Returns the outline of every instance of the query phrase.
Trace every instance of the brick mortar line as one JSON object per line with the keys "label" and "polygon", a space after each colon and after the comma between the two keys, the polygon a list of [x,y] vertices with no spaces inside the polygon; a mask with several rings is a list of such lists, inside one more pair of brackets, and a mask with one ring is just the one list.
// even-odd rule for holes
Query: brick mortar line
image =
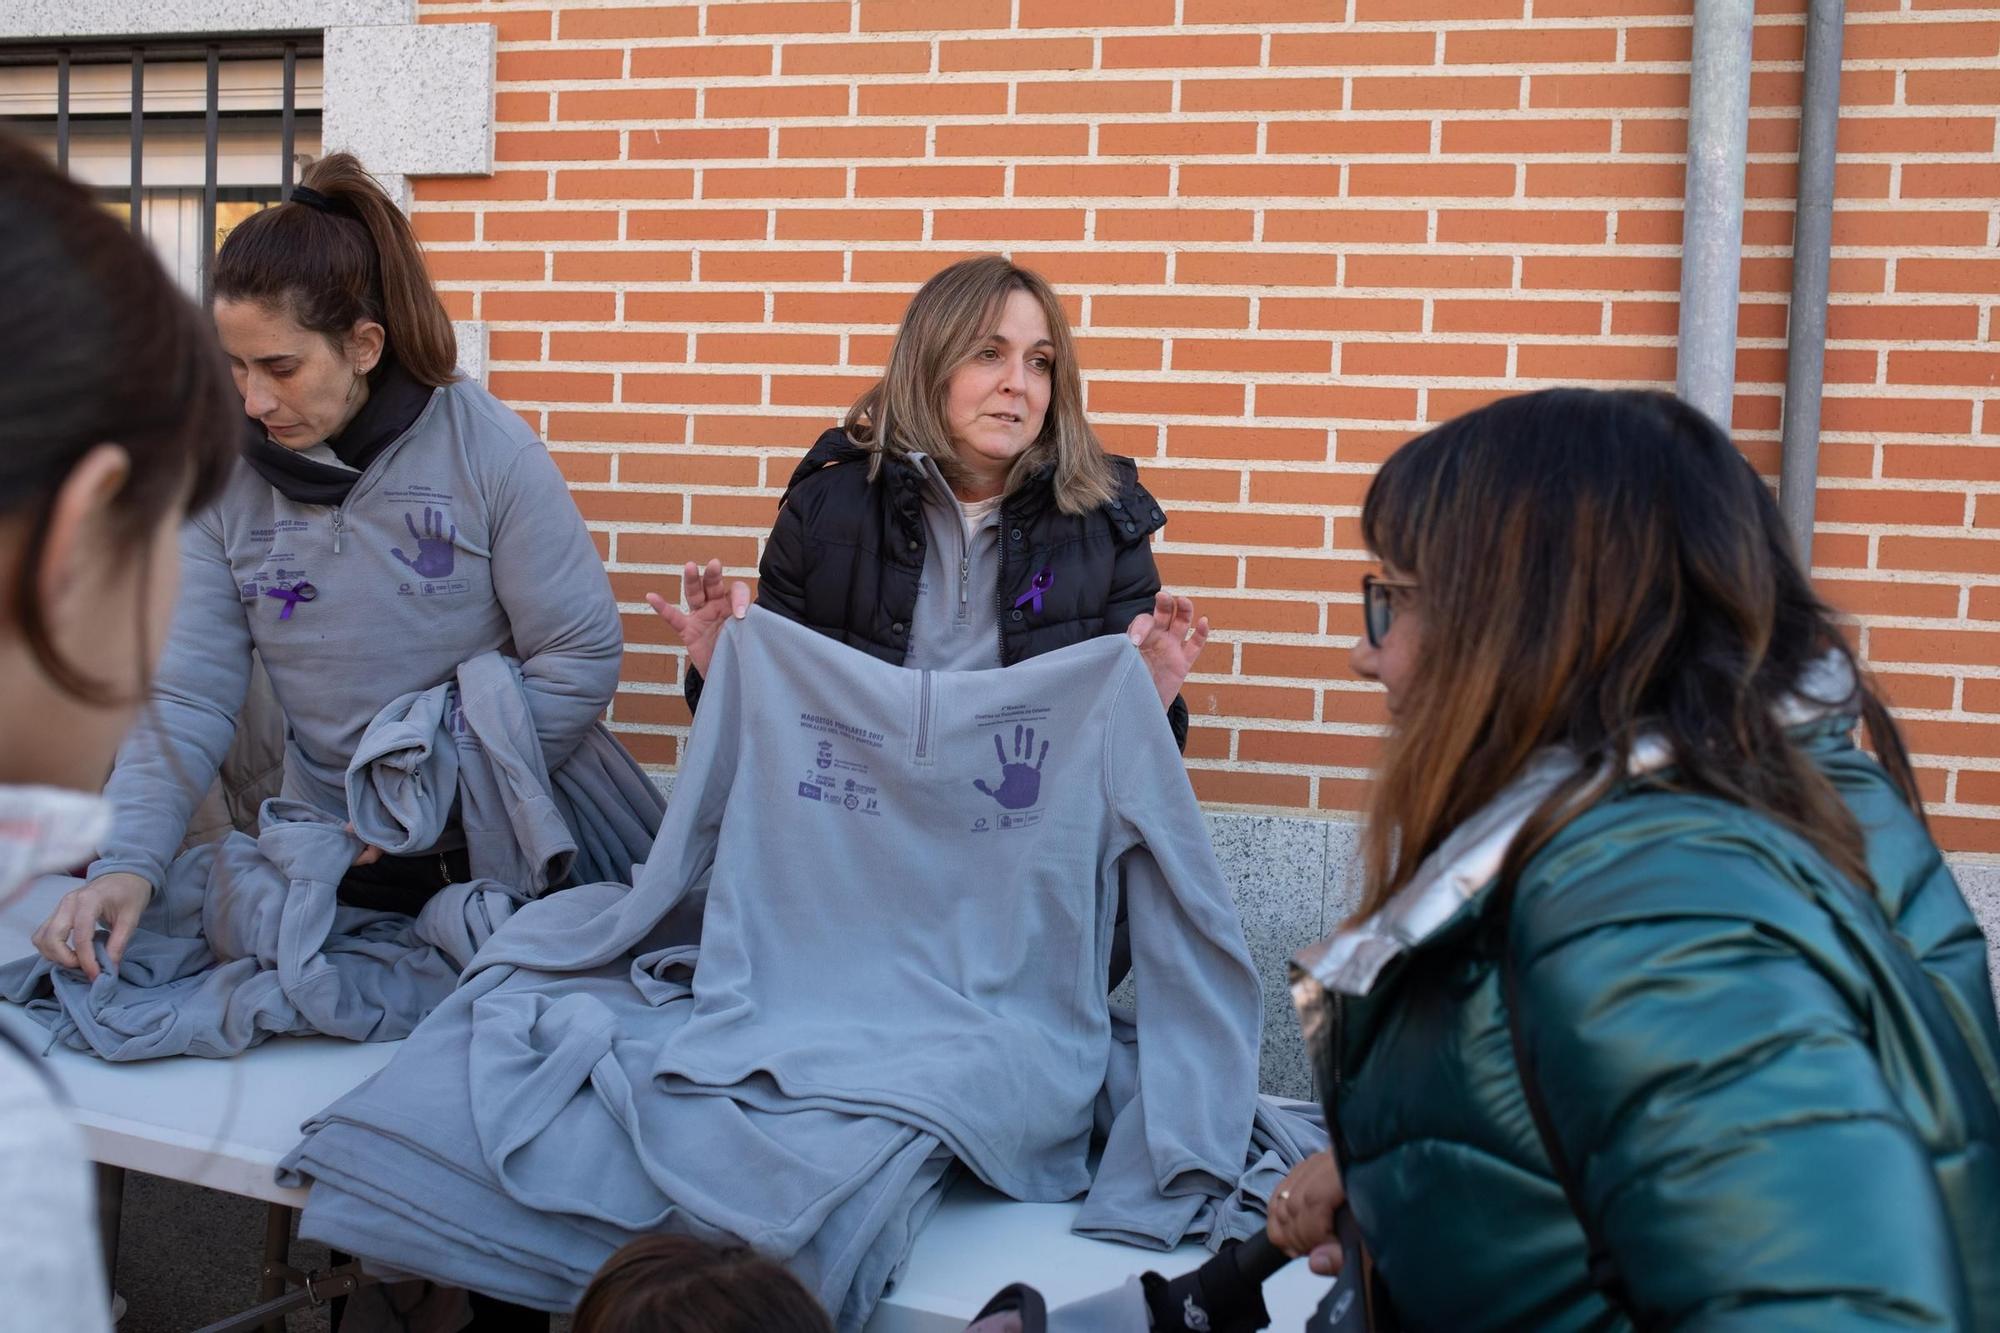
{"label": "brick mortar line", "polygon": [[[1324,371],[1207,370],[1190,368],[1092,371],[1091,380],[1138,385],[1187,384],[1232,387],[1264,385],[1381,388],[1411,387],[1419,378],[1425,388],[1448,390],[1509,387],[1547,381],[1575,382],[1576,376],[1466,374],[1413,376],[1406,373],[1343,373],[1336,382]],[[755,362],[704,361],[653,363],[604,369],[598,363],[540,362],[537,370],[505,373],[662,374],[676,369],[686,373],[749,376],[779,375],[834,379],[882,372],[880,363],[829,364],[822,362]],[[1827,394],[1828,399],[1872,401],[1884,399],[1930,402],[1965,402],[1991,387],[1870,382],[1847,386],[1879,392]],[[1156,417],[1136,411],[1091,411],[1109,422],[1134,417],[1162,423],[1226,420],[1275,425],[1284,421],[1367,421],[1373,418],[1272,415],[1239,412],[1232,414],[1163,411]],[[1344,340],[1344,345],[1395,346],[1415,349],[1458,346],[1513,347],[1517,342],[1461,342],[1431,336],[1429,341]],[[551,399],[509,399],[509,406],[534,410],[606,405],[599,400],[583,398]],[[1605,379],[1586,382],[1637,385],[1657,385],[1665,379]],[[1883,431],[1827,431],[1828,436],[1854,435],[1877,439]],[[1782,379],[1745,381],[1750,388],[1781,388]],[[738,403],[718,403],[714,406],[752,406]],[[689,405],[707,405],[693,397]],[[816,404],[783,404],[811,408]],[[1535,346],[1557,346],[1534,341]]]}
{"label": "brick mortar line", "polygon": [[[1278,297],[1358,295],[1415,301],[1425,299],[1474,300],[1485,294],[1501,298],[1664,304],[1679,297],[1675,289],[1546,286],[1428,286],[1301,284],[1276,287],[1248,282],[1230,283],[1099,282],[1065,284],[1069,295],[1097,297]],[[738,280],[703,280],[647,283],[573,279],[495,280],[476,282],[461,280],[438,284],[448,291],[472,294],[582,294],[630,291],[638,294],[691,295],[768,291],[796,295],[885,295],[911,292],[915,281],[763,283]],[[1613,252],[1470,251],[1438,254],[1417,247],[1345,247],[1346,255],[1370,258],[1547,258],[1659,260],[1678,256]],[[1982,294],[1869,289],[1834,291],[1835,298],[1896,298],[1836,303],[1837,308],[1864,309],[1902,305],[1986,307],[2000,303]],[[1168,253],[1162,250],[1117,251],[1068,249],[1063,241],[1011,242],[1004,247],[1015,255],[1057,251],[1083,256]],[[980,246],[945,243],[847,250],[851,254],[949,254]],[[487,321],[496,327],[523,323],[561,333],[551,325],[619,327],[624,321]],[[635,248],[632,242],[573,243],[577,248],[548,253],[625,253]],[[1783,292],[1745,292],[1747,305],[1779,305]],[[1321,253],[1325,251],[1275,249],[1244,252],[1272,256]],[[1079,323],[1078,328],[1166,328],[1162,325],[1099,325]],[[754,242],[742,249],[709,253],[764,254]],[[768,329],[794,327],[789,321],[756,326]],[[650,320],[643,324],[667,326],[674,320]],[[1617,337],[1658,337],[1650,334],[1612,334]],[[662,254],[699,253],[664,248]],[[803,253],[840,253],[832,248]],[[799,328],[830,327],[800,322]],[[1949,259],[1973,259],[1968,256],[1936,256]]]}
{"label": "brick mortar line", "polygon": [[[427,206],[418,216],[543,216],[552,213],[624,217],[632,214],[776,211],[780,214],[895,212],[1160,212],[1160,204],[1218,199],[1217,206],[1177,211],[1317,213],[1303,201],[1316,196],[840,196],[781,204],[768,197],[611,201],[590,200],[448,201],[456,207]],[[1156,254],[1168,251],[1227,254],[1414,254],[1456,258],[1484,256],[1678,258],[1679,244],[1653,241],[1314,241],[1118,240],[1017,235],[937,239],[785,238],[782,243],[805,250],[844,250],[856,253],[927,253],[979,242],[1037,249],[1060,245],[1089,254]],[[475,238],[473,239],[424,242],[426,252],[465,254],[619,246],[671,253],[769,253],[773,242],[765,238]],[[1348,213],[1546,213],[1565,201],[1590,205],[1607,196],[1370,196],[1318,196],[1361,205]],[[1835,246],[1832,258],[1937,259],[1991,262],[1994,257],[1985,244],[1892,246],[1846,242]],[[1940,199],[1881,199],[1880,203],[1909,205],[1906,209],[1870,209],[1919,217],[1939,211]],[[886,281],[852,282],[818,279],[779,284],[782,288],[875,287],[894,285]],[[1786,258],[1790,248],[1775,243],[1745,245],[1745,258]],[[1985,304],[2000,301],[2000,294],[1967,292],[1928,294],[1965,297]],[[1563,210],[1567,212],[1631,212],[1598,206]],[[1949,211],[1976,213],[1993,210],[1974,207]],[[1640,203],[1671,202],[1660,196]],[[1638,212],[1676,211],[1647,207]]]}
{"label": "brick mortar line", "polygon": [[[1654,32],[1689,30],[1693,21],[1684,15],[1630,14],[1477,19],[1422,18],[1410,19],[1179,22],[1091,27],[1018,26],[908,29],[863,29],[834,32],[795,32],[779,29],[764,32],[669,35],[645,38],[654,41],[742,40],[825,45],[856,45],[856,38],[872,41],[1075,39],[1146,39],[1166,36],[1337,35],[1416,35],[1427,32],[1521,33],[1636,30]],[[1991,8],[1968,7],[1930,11],[1891,11],[1849,15],[1849,27],[1879,29],[1978,26],[1993,22]],[[1803,30],[1805,16],[1791,13],[1758,13],[1753,20],[1757,31]],[[440,15],[508,14],[516,11],[485,5],[424,5],[422,13]],[[556,17],[568,12],[589,13],[647,8],[627,2],[602,5],[567,3],[540,12]],[[578,37],[578,42],[610,40]]]}
{"label": "brick mortar line", "polygon": [[[1327,126],[1436,124],[1518,127],[1528,126],[1595,125],[1638,118],[1607,113],[1558,116],[1441,115],[1436,107],[1363,112],[1276,108],[1259,111],[1177,112],[1037,112],[1008,117],[1009,126],[1066,128],[1086,123],[1107,127],[1188,128],[1266,125],[1270,120]],[[504,121],[495,124],[499,133],[639,133],[710,129],[790,129],[999,128],[991,116],[962,112],[923,116],[900,114],[756,114],[673,117],[627,116]],[[1353,153],[1342,161],[1453,161],[1494,157],[1508,162],[1571,164],[1577,161],[1664,165],[1685,162],[1685,150],[1581,148],[1516,151],[1465,149]],[[1840,161],[1871,162],[1877,158],[1923,163],[1933,157],[1990,159],[1992,148],[1959,150],[1841,150]],[[988,154],[990,161],[1032,163],[1051,158],[1064,161],[1094,161],[1147,155],[1098,151],[1086,153]],[[1236,158],[1250,161],[1305,156],[1268,150],[1248,153],[1152,153],[1161,160],[1198,162]],[[1747,161],[1770,166],[1796,161],[1796,148],[1749,149]],[[1875,116],[1868,119],[1899,124],[1944,119],[1992,119],[1996,113],[1989,107],[1980,115]],[[895,159],[907,161],[980,161],[980,154],[939,154]],[[656,160],[717,162],[737,160],[733,155]],[[502,159],[495,170],[507,170],[513,164],[565,159]],[[1671,116],[1646,116],[1649,121],[1674,121]],[[621,91],[677,91],[673,89],[617,89]],[[611,159],[570,159],[589,162]]]}

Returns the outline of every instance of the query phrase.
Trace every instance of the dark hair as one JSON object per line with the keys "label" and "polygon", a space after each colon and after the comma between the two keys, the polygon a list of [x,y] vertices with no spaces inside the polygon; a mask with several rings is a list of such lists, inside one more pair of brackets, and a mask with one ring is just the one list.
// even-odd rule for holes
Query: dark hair
{"label": "dark hair", "polygon": [[1893,783],[1921,817],[1921,803],[1901,739],[1828,610],[1801,571],[1771,493],[1722,430],[1699,411],[1664,393],[1555,389],[1502,400],[1446,423],[1395,451],[1371,484],[1362,515],[1363,536],[1376,555],[1418,584],[1425,629],[1422,652],[1384,755],[1366,839],[1368,873],[1362,912],[1376,910],[1457,825],[1495,798],[1541,748],[1561,746],[1582,757],[1582,768],[1533,814],[1511,848],[1502,877],[1508,880],[1596,795],[1624,774],[1635,743],[1650,733],[1664,739],[1675,758],[1670,783],[1757,810],[1798,834],[1857,884],[1870,884],[1861,829],[1831,783],[1787,733],[1783,706],[1813,689],[1810,669],[1829,657],[1839,664],[1828,697],[1810,702],[1859,714]]}
{"label": "dark hair", "polygon": [[685,1235],[651,1235],[628,1243],[601,1266],[576,1308],[571,1333],[833,1333],[831,1321],[798,1279],[781,1265],[743,1245],[720,1246]]}
{"label": "dark hair", "polygon": [[90,703],[118,702],[113,690],[56,651],[38,580],[51,515],[51,502],[81,459],[100,443],[119,444],[130,457],[130,472],[113,501],[120,554],[137,554],[141,579],[148,575],[149,541],[167,517],[206,503],[219,489],[236,454],[243,416],[207,316],[180,292],[148,247],[20,138],[0,133],[0,288],[7,309],[0,319],[0,516],[29,526],[10,591],[8,613],[41,668],[61,690]]}
{"label": "dark hair", "polygon": [[305,196],[249,216],[233,230],[217,254],[213,290],[217,299],[252,301],[285,311],[302,327],[338,341],[364,320],[385,328],[387,352],[419,383],[439,388],[457,379],[455,336],[446,310],[431,282],[410,222],[353,155],[337,152],[310,164],[300,183],[325,203],[304,203]]}

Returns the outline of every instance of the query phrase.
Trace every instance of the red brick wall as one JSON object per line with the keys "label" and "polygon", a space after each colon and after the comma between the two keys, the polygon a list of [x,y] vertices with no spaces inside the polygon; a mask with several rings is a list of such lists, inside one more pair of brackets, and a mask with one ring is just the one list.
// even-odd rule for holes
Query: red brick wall
{"label": "red brick wall", "polygon": [[[415,216],[455,315],[490,323],[492,386],[550,440],[610,563],[632,646],[612,718],[647,762],[672,764],[687,718],[668,635],[639,599],[647,588],[675,593],[680,562],[715,555],[749,575],[793,459],[879,370],[902,305],[920,280],[960,255],[1004,249],[1055,281],[1081,335],[1091,416],[1112,448],[1136,456],[1171,520],[1157,547],[1168,584],[1195,597],[1219,630],[1187,692],[1197,720],[1188,750],[1198,792],[1211,803],[1340,811],[1355,809],[1383,722],[1379,693],[1347,673],[1357,621],[1358,505],[1373,466],[1411,433],[1496,396],[1558,382],[1672,384],[1691,0],[718,0],[625,7],[424,0],[427,20],[495,22],[500,35],[498,168],[493,179],[420,181]],[[1849,0],[1817,572],[1901,707],[1942,838],[1955,849],[2000,850],[2000,166],[2000,3]],[[1804,2],[1758,4],[1736,428],[1745,449],[1776,473]]]}

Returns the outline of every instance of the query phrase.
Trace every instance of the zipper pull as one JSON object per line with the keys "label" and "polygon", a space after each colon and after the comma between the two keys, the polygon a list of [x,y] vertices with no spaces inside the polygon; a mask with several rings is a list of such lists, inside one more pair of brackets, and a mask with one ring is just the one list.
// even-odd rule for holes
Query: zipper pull
{"label": "zipper pull", "polygon": [[332,522],[334,538],[333,550],[336,555],[342,551],[343,513],[341,508],[337,507],[332,512]]}
{"label": "zipper pull", "polygon": [[961,559],[961,606],[966,605],[968,601],[969,583],[969,553]]}

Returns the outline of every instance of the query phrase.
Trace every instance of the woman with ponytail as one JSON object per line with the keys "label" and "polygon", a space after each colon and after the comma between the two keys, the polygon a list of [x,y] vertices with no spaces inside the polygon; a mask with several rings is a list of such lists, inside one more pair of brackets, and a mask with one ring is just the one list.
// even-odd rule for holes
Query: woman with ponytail
{"label": "woman with ponytail", "polygon": [[[153,719],[125,745],[106,791],[118,815],[84,886],[67,896],[37,938],[46,957],[95,977],[99,965],[87,943],[99,921],[111,927],[107,953],[115,964],[231,743],[255,651],[286,720],[285,795],[346,818],[345,771],[363,733],[384,705],[452,678],[460,663],[493,650],[518,660],[532,722],[551,772],[576,750],[613,695],[622,656],[621,626],[602,563],[548,451],[512,410],[457,373],[453,331],[407,220],[353,157],[337,153],[310,166],[290,201],[248,218],[230,234],[215,263],[213,316],[248,423],[241,458],[217,499],[195,512],[181,539],[182,600],[154,689]],[[457,829],[430,851],[397,858],[362,849],[339,894],[348,905],[413,913],[444,884],[471,878]]]}
{"label": "woman with ponytail", "polygon": [[[1770,493],[1724,432],[1693,408],[1663,394],[1554,390],[1495,402],[1398,449],[1369,488],[1360,527],[1382,570],[1363,582],[1365,629],[1353,666],[1386,688],[1392,724],[1367,828],[1365,889],[1357,917],[1295,959],[1294,980],[1335,1147],[1297,1170],[1275,1197],[1269,1230],[1280,1246],[1364,1286],[1377,1328],[2000,1329],[2000,1044],[1982,934],[1929,833],[1903,744],[1837,622],[1800,569]],[[1340,1251],[1333,1215],[1350,1205],[1367,1253]]]}

